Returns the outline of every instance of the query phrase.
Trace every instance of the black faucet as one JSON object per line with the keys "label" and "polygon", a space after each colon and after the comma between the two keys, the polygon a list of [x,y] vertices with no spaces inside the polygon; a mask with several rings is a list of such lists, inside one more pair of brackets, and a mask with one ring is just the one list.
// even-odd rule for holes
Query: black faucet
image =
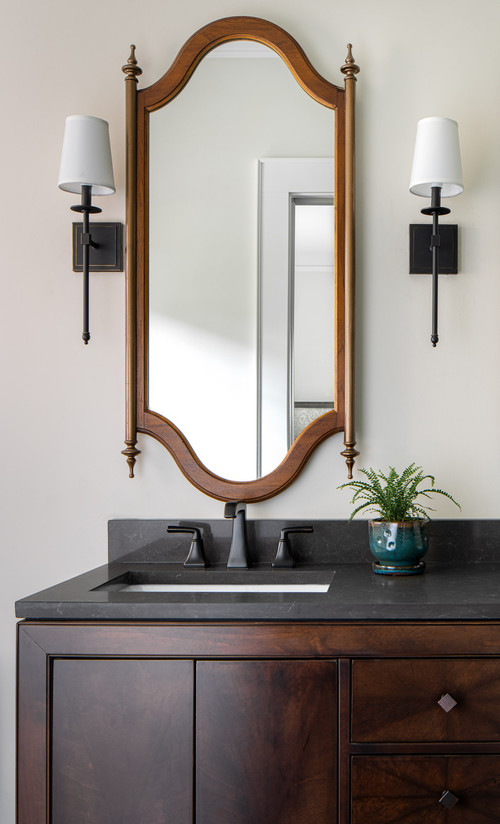
{"label": "black faucet", "polygon": [[188,555],[184,563],[184,567],[204,567],[208,566],[204,556],[204,552],[203,541],[200,528],[194,527],[187,527],[168,525],[167,530],[168,533],[189,533],[192,535],[192,539]]}
{"label": "black faucet", "polygon": [[229,502],[225,504],[224,515],[225,518],[233,519],[233,527],[231,545],[227,563],[227,568],[233,568],[248,569],[248,563],[245,521],[246,503],[242,502]]}
{"label": "black faucet", "polygon": [[305,526],[300,526],[283,528],[280,533],[280,537],[277,552],[274,560],[272,564],[272,568],[283,567],[295,567],[295,562],[290,553],[290,542],[288,536],[289,533],[310,533],[314,532],[314,528],[310,525]]}

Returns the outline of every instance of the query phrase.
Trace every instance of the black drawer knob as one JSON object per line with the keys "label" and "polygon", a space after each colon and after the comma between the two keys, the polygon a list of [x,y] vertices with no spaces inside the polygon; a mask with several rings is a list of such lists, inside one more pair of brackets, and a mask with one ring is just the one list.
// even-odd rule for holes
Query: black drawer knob
{"label": "black drawer knob", "polygon": [[437,703],[438,703],[445,712],[449,712],[457,705],[457,701],[448,693],[447,693],[441,697]]}
{"label": "black drawer knob", "polygon": [[439,803],[443,805],[446,809],[450,810],[457,804],[459,800],[454,794],[449,791],[444,791],[440,799],[439,798]]}

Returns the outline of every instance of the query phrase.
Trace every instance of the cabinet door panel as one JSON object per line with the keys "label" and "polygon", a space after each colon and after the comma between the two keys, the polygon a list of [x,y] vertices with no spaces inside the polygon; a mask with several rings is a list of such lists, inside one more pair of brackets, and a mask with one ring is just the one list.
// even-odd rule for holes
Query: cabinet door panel
{"label": "cabinet door panel", "polygon": [[[389,824],[403,821],[408,824],[497,824],[500,819],[500,756],[440,756],[355,756],[352,761],[352,824]],[[446,792],[452,794],[449,810],[441,799]]]}
{"label": "cabinet door panel", "polygon": [[215,661],[198,663],[196,679],[197,687],[196,824],[324,824],[336,821],[336,665],[328,661]]}
{"label": "cabinet door panel", "polygon": [[193,663],[188,661],[97,659],[56,659],[53,666],[52,733],[52,824],[164,824],[168,821],[177,824],[192,824],[193,714]]}

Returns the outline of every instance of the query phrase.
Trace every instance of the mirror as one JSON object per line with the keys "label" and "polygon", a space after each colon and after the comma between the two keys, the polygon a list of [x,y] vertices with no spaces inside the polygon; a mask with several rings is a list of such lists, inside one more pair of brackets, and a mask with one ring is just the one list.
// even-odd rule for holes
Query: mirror
{"label": "mirror", "polygon": [[343,430],[349,475],[356,455],[353,419],[353,89],[357,68],[349,52],[344,68],[346,89],[333,86],[315,72],[297,43],[284,31],[264,20],[238,17],[217,21],[204,27],[187,42],[166,74],[150,87],[137,91],[138,68],[133,50],[124,70],[127,81],[127,410],[126,455],[132,477],[138,431],[151,434],[167,447],[188,479],[207,494],[222,500],[261,501],[282,491],[298,476],[312,450],[327,436]]}

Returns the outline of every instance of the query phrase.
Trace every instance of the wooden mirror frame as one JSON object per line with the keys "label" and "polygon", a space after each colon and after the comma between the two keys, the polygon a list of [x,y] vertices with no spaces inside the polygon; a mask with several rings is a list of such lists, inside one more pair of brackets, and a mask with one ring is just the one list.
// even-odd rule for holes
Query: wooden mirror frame
{"label": "wooden mirror frame", "polygon": [[[127,129],[126,282],[126,447],[124,451],[132,478],[136,457],[140,451],[136,447],[138,432],[151,435],[166,447],[187,479],[202,492],[219,500],[256,502],[268,499],[280,493],[298,477],[313,450],[330,435],[344,430],[344,455],[350,479],[357,450],[354,429],[354,106],[356,74],[359,70],[352,57],[350,44],[345,64],[341,68],[344,78],[344,88],[333,85],[317,73],[298,44],[287,32],[270,22],[255,17],[228,17],[204,26],[185,43],[168,71],[153,85],[139,91],[137,78],[142,71],[137,64],[134,45],[128,61],[122,69],[126,76]],[[267,475],[247,482],[235,482],[217,476],[202,464],[181,431],[168,419],[148,409],[148,213],[148,157],[149,113],[159,109],[179,94],[204,56],[218,45],[233,40],[252,40],[270,47],[282,58],[300,85],[313,99],[335,111],[335,306],[336,330],[335,380],[336,386],[335,408],[315,420],[297,437],[280,465]]]}

